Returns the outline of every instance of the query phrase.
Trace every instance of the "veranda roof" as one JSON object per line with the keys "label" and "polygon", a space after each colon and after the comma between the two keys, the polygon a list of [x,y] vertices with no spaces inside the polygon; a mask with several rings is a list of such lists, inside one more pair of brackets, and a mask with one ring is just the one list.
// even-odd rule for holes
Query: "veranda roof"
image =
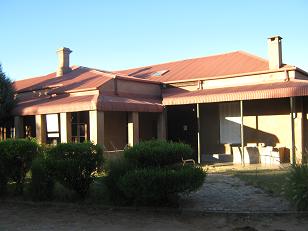
{"label": "veranda roof", "polygon": [[229,101],[248,100],[261,99],[282,98],[300,96],[308,96],[308,81],[294,80],[293,81],[283,82],[279,82],[262,84],[241,86],[220,88],[209,89],[205,89],[193,91],[186,91],[182,89],[172,88],[163,90],[163,104],[166,105],[192,104],[199,103],[209,103]]}
{"label": "veranda roof", "polygon": [[160,100],[149,99],[129,97],[107,96],[90,95],[74,96],[63,94],[52,97],[41,97],[33,98],[26,100],[19,101],[13,111],[13,115],[30,115],[43,114],[56,113],[67,112],[86,111],[90,110],[111,111],[126,111],[149,112],[160,112],[163,110],[163,106]]}

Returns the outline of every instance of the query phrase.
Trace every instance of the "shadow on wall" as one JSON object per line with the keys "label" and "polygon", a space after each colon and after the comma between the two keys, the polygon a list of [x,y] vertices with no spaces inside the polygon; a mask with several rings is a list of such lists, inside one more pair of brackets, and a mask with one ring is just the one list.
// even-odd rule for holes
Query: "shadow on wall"
{"label": "shadow on wall", "polygon": [[253,128],[246,126],[244,126],[244,144],[247,145],[247,143],[255,143],[257,144],[262,143],[266,145],[264,146],[271,146],[275,147],[276,145],[280,143],[280,141],[278,137],[274,134],[258,130],[258,128]]}
{"label": "shadow on wall", "polygon": [[[241,144],[241,131],[240,133],[241,126],[239,123],[231,121],[225,121],[225,126],[224,130],[219,128],[219,120],[215,128],[215,121],[208,126],[212,126],[211,129],[203,131],[202,138],[203,149],[202,150],[203,154],[225,153],[226,149],[225,144],[232,144],[238,146]],[[252,128],[248,126],[244,126],[244,144],[245,146],[250,143],[255,143],[256,145],[263,144],[266,146],[272,146],[274,147],[281,143],[277,135],[268,132],[262,131],[257,128]],[[287,144],[281,144],[285,146]]]}

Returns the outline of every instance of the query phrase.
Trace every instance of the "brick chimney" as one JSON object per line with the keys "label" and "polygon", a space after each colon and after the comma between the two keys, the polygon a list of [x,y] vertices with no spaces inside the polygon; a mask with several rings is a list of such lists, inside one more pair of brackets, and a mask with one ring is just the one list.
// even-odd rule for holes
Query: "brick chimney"
{"label": "brick chimney", "polygon": [[58,58],[58,66],[56,74],[57,77],[62,76],[67,73],[71,71],[70,65],[69,62],[69,56],[72,51],[68,48],[64,47],[57,50]]}
{"label": "brick chimney", "polygon": [[270,70],[279,69],[282,65],[282,49],[281,42],[282,38],[279,36],[273,36],[268,38],[268,52],[269,68]]}

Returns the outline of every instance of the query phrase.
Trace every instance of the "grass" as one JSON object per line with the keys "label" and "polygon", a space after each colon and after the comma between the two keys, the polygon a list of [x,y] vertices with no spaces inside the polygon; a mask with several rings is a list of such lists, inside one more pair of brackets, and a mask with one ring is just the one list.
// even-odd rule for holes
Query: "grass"
{"label": "grass", "polygon": [[276,196],[281,196],[283,191],[283,188],[285,184],[287,175],[288,175],[288,169],[274,170],[261,170],[255,169],[257,170],[245,170],[233,172],[232,174],[242,180],[248,184],[262,189],[267,192]]}
{"label": "grass", "polygon": [[271,194],[275,196],[281,196],[284,188],[286,184],[286,179],[289,174],[291,167],[290,165],[284,165],[279,168],[266,168],[266,166],[254,165],[248,165],[243,167],[242,165],[225,165],[223,166],[204,166],[202,167],[207,168],[209,173],[222,174],[226,174],[231,175],[237,177],[246,183],[246,184],[255,186],[262,189],[266,192]]}

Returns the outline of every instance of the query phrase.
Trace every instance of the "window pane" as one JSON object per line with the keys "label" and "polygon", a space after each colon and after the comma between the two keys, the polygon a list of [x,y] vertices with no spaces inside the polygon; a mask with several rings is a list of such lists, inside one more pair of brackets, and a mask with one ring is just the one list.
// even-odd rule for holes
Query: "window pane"
{"label": "window pane", "polygon": [[219,104],[220,126],[220,143],[224,144],[227,143],[234,144],[238,144],[241,142],[240,135],[241,120],[240,115],[240,109],[239,104],[240,103],[237,102],[233,103],[221,103]]}

